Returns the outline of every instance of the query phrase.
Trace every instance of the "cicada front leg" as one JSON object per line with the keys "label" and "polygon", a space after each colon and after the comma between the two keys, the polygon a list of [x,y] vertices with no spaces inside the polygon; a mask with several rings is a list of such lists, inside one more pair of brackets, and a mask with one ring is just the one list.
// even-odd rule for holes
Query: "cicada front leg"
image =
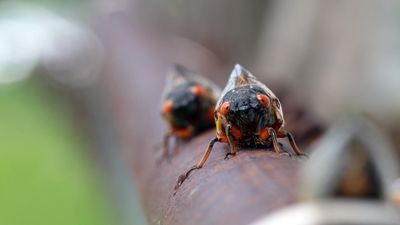
{"label": "cicada front leg", "polygon": [[263,129],[258,133],[259,139],[262,142],[264,142],[269,139],[271,140],[274,150],[277,154],[287,154],[287,152],[283,151],[277,140],[278,136],[273,128],[269,127],[267,127]]}
{"label": "cicada front leg", "polygon": [[209,142],[208,147],[203,155],[201,159],[197,164],[192,167],[186,172],[180,176],[179,177],[176,184],[175,189],[176,191],[188,177],[192,171],[202,168],[208,159],[210,155],[212,150],[215,143],[220,141],[218,137],[215,137]]}
{"label": "cicada front leg", "polygon": [[224,159],[229,159],[230,156],[235,156],[237,151],[237,147],[234,142],[234,137],[232,133],[232,126],[229,124],[227,124],[225,130],[225,135],[226,133],[228,143],[230,147],[230,152],[227,153]]}

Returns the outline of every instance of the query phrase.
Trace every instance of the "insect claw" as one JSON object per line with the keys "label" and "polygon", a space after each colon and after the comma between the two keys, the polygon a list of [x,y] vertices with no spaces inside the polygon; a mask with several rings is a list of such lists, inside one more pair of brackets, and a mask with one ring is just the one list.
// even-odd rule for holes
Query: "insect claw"
{"label": "insect claw", "polygon": [[228,152],[224,158],[224,160],[227,160],[231,158],[237,154],[235,153],[233,153],[229,152],[229,154]]}
{"label": "insect claw", "polygon": [[283,152],[279,153],[279,156],[286,156],[292,158],[292,154],[290,154],[287,152]]}
{"label": "insect claw", "polygon": [[183,183],[189,176],[191,172],[197,169],[200,169],[201,167],[197,165],[195,165],[184,174],[180,175],[177,180],[177,182],[174,188],[174,189],[176,192]]}
{"label": "insect claw", "polygon": [[186,179],[187,178],[186,174],[181,174],[183,175],[180,175],[174,188],[175,191],[178,190],[178,189]]}

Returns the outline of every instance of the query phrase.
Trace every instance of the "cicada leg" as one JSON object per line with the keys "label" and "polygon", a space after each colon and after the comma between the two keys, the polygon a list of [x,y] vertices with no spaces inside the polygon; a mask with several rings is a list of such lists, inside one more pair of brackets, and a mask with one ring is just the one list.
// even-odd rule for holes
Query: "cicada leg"
{"label": "cicada leg", "polygon": [[306,154],[301,152],[298,147],[296,143],[292,134],[291,133],[284,130],[280,130],[278,133],[278,137],[283,138],[288,138],[290,144],[293,150],[296,155],[301,156],[299,155],[307,156]]}
{"label": "cicada leg", "polygon": [[209,142],[208,147],[205,152],[198,164],[192,167],[185,173],[178,177],[177,183],[175,187],[175,190],[177,190],[188,177],[192,171],[199,169],[203,167],[206,161],[207,161],[215,143],[220,141],[218,137],[215,137]]}
{"label": "cicada leg", "polygon": [[[173,138],[173,134],[172,132],[168,132],[164,134],[163,143],[163,149],[161,157],[156,161],[156,164],[160,164],[164,159],[167,159],[167,161],[170,161],[170,156],[169,152],[170,140],[172,136]],[[176,146],[176,142],[175,140],[175,144]]]}
{"label": "cicada leg", "polygon": [[281,154],[285,153],[281,148],[278,143],[277,139],[277,135],[274,129],[272,128],[268,128],[268,133],[270,138],[271,137],[272,142],[274,150],[277,154]]}
{"label": "cicada leg", "polygon": [[231,156],[235,156],[237,151],[237,148],[234,142],[234,137],[232,133],[232,126],[229,124],[228,124],[225,129],[225,131],[228,141],[230,148],[230,152],[226,154],[225,158],[223,159],[228,159],[230,155]]}
{"label": "cicada leg", "polygon": [[[189,139],[192,137],[194,130],[192,127],[186,127],[188,128],[174,129],[168,132],[164,135],[163,146],[163,152],[161,158],[157,160],[157,164],[160,164],[165,158],[169,163],[171,159],[178,151],[180,142],[180,141]],[[171,154],[170,147],[170,140],[173,136],[175,139],[172,153]]]}

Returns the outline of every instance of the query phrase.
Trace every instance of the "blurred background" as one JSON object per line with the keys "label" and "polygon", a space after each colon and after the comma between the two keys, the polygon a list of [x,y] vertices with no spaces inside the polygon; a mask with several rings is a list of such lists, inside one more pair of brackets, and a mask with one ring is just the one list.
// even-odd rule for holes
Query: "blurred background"
{"label": "blurred background", "polygon": [[[129,153],[128,146],[143,141],[134,136],[146,128],[134,126],[136,118],[145,118],[146,111],[136,108],[137,114],[126,114],[130,101],[119,102],[120,96],[129,96],[134,101],[140,101],[144,108],[152,106],[157,114],[159,94],[141,96],[149,89],[158,90],[163,87],[163,77],[171,63],[179,63],[194,71],[204,74],[223,87],[234,64],[241,63],[282,97],[285,111],[301,111],[297,114],[289,113],[290,127],[301,137],[304,127],[329,127],[342,115],[364,115],[376,124],[399,151],[400,97],[400,2],[393,0],[378,1],[368,0],[338,0],[332,1],[310,0],[295,1],[283,0],[223,0],[219,1],[143,0],[128,0],[110,1],[102,0],[68,1],[54,0],[0,1],[0,224],[83,224],[147,224],[139,194],[145,187],[134,179],[144,175],[145,171],[135,170],[135,156]],[[160,141],[165,124],[154,135]],[[149,121],[149,126],[162,123]]]}

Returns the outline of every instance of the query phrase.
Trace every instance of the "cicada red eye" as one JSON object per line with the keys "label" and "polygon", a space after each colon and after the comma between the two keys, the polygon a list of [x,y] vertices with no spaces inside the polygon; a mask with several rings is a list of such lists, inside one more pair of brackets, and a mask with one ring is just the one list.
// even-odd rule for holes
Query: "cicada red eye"
{"label": "cicada red eye", "polygon": [[173,108],[173,104],[172,100],[168,100],[166,101],[165,101],[163,105],[162,110],[164,113],[171,113]]}
{"label": "cicada red eye", "polygon": [[223,115],[227,115],[229,111],[231,104],[231,102],[224,102],[221,106],[219,112]]}
{"label": "cicada red eye", "polygon": [[206,91],[206,89],[201,85],[196,85],[192,87],[191,86],[191,91],[194,95],[199,96],[204,95]]}
{"label": "cicada red eye", "polygon": [[263,106],[267,106],[270,105],[270,99],[264,94],[259,94],[258,93],[257,98]]}

